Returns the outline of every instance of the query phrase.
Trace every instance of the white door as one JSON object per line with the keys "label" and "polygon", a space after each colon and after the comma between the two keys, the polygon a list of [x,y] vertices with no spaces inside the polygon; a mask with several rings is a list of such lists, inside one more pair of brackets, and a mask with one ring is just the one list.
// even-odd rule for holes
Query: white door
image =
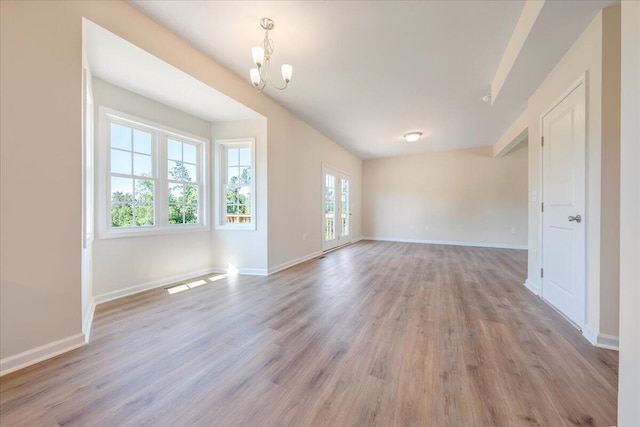
{"label": "white door", "polygon": [[349,176],[327,166],[323,165],[322,181],[323,189],[322,223],[323,229],[323,239],[322,250],[326,251],[350,242],[350,183]]}
{"label": "white door", "polygon": [[543,186],[542,225],[542,263],[541,278],[543,298],[559,310],[568,318],[581,328],[585,322],[586,288],[585,273],[586,263],[585,240],[585,202],[586,185],[585,178],[585,89],[584,82],[582,82],[549,111],[542,119]]}

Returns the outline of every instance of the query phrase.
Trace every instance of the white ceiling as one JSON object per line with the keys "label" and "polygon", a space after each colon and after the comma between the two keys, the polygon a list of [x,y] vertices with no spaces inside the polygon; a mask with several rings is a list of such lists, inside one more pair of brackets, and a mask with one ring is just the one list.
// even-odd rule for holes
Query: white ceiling
{"label": "white ceiling", "polygon": [[[278,70],[281,63],[291,63],[294,68],[293,79],[288,89],[282,92],[267,88],[267,94],[335,141],[363,159],[492,145],[525,109],[528,97],[606,1],[549,1],[564,6],[555,8],[551,18],[536,23],[536,32],[547,35],[541,40],[550,44],[549,35],[557,34],[551,41],[553,48],[547,56],[544,45],[526,52],[530,55],[543,55],[552,64],[532,71],[528,68],[500,96],[492,106],[479,100],[490,92],[490,84],[524,5],[524,0],[495,1],[169,1],[131,0],[134,6],[249,82],[248,71],[252,66],[250,49],[262,41],[264,33],[259,24],[260,17],[270,17],[276,21],[271,36],[275,43],[274,69]],[[416,130],[425,132],[420,142],[410,144],[403,141],[402,134]],[[572,25],[556,25],[564,20]]]}
{"label": "white ceiling", "polygon": [[92,75],[133,92],[201,118],[213,122],[236,120],[255,119],[263,116],[227,96],[103,28],[85,19],[83,26],[83,39],[88,62]]}

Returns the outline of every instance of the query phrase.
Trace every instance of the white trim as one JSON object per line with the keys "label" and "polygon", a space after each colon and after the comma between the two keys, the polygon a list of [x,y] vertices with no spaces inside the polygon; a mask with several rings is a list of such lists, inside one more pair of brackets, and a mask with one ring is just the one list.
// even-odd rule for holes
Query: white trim
{"label": "white trim", "polygon": [[119,229],[115,228],[111,228],[111,231],[99,234],[99,239],[103,240],[107,239],[122,238],[141,237],[155,235],[166,235],[187,233],[206,232],[210,232],[210,227],[201,225],[191,224],[173,224],[165,227],[163,226],[143,226]]}
{"label": "white trim", "polygon": [[99,116],[107,116],[118,121],[128,122],[131,126],[142,126],[150,129],[147,130],[159,130],[167,134],[171,137],[186,139],[196,143],[208,143],[210,140],[204,137],[157,122],[133,115],[103,105],[99,105]]}
{"label": "white trim", "polygon": [[96,305],[95,297],[94,299],[92,296],[91,300],[90,305],[83,319],[82,329],[85,339],[85,343],[89,343],[92,323],[94,316]]}
{"label": "white trim", "polygon": [[82,156],[82,168],[83,172],[82,187],[83,200],[82,209],[83,216],[82,220],[83,240],[83,250],[91,247],[94,239],[95,227],[95,180],[96,176],[95,161],[95,104],[92,89],[93,85],[91,72],[86,65],[83,69],[83,108],[82,129],[83,133]]}
{"label": "white trim", "polygon": [[145,291],[161,287],[176,282],[208,274],[217,273],[226,273],[226,269],[214,267],[207,268],[179,275],[168,277],[153,281],[101,294],[94,297],[95,305],[99,304],[139,293]]}
{"label": "white trim", "polygon": [[524,283],[524,286],[530,291],[534,294],[538,296],[540,295],[540,289],[538,286],[528,279],[526,279]]}
{"label": "white trim", "polygon": [[582,331],[583,336],[594,346],[600,348],[619,351],[619,337],[611,335],[598,333],[589,326],[585,325]]}
{"label": "white trim", "polygon": [[386,241],[391,242],[419,243],[426,244],[435,244],[444,245],[463,246],[482,247],[491,248],[510,249],[525,250],[529,249],[527,245],[516,245],[510,244],[490,243],[470,242],[450,241],[432,240],[410,239],[394,238],[372,237],[361,237],[360,240]]}
{"label": "white trim", "polygon": [[318,257],[322,255],[322,251],[317,251],[312,253],[311,253],[293,260],[288,261],[272,267],[268,268],[268,275],[276,273],[289,268],[293,266],[307,261],[314,258]]}
{"label": "white trim", "polygon": [[597,344],[597,340],[598,334],[589,326],[588,325],[584,325],[582,329],[582,334],[591,344],[595,346]]}
{"label": "white trim", "polygon": [[[246,138],[223,139],[218,139],[214,140],[214,163],[215,167],[214,184],[214,217],[215,229],[219,230],[248,231],[255,231],[257,228],[257,213],[256,209],[257,203],[256,179],[257,175],[256,141],[256,137],[244,137]],[[227,147],[243,147],[248,145],[251,149],[251,171],[252,177],[250,186],[251,188],[251,223],[247,224],[228,224],[223,222],[225,217],[222,211],[226,209],[226,203],[224,202],[226,195],[223,190],[223,176],[226,176],[227,166],[227,160],[224,154]]]}
{"label": "white trim", "polygon": [[[104,106],[98,105],[98,136],[96,156],[98,209],[97,218],[97,238],[102,239],[134,237],[189,232],[210,231],[209,214],[209,140],[199,136]],[[110,188],[110,155],[109,126],[111,122],[144,130],[152,134],[152,157],[154,176],[149,179],[154,181],[154,194],[155,224],[151,226],[116,228],[111,227],[109,209],[111,201]],[[200,188],[198,211],[200,220],[199,224],[168,224],[168,207],[166,199],[166,186],[170,181],[166,170],[167,150],[166,146],[168,138],[197,146],[197,169],[200,179],[192,183]]]}
{"label": "white trim", "polygon": [[79,333],[23,352],[0,360],[0,377],[10,373],[27,367],[40,362],[81,347],[85,345],[85,334]]}
{"label": "white trim", "polygon": [[268,276],[268,269],[252,268],[241,268],[238,270],[238,274],[243,275]]}
{"label": "white trim", "polygon": [[603,334],[598,334],[597,341],[595,345],[596,347],[613,350],[619,351],[619,337],[611,335]]}
{"label": "white trim", "polygon": [[311,259],[320,257],[323,254],[337,250],[353,244],[358,242],[364,238],[360,236],[341,246],[331,249],[327,251],[317,251],[283,263],[269,268],[269,275],[274,274],[286,269],[310,260]]}

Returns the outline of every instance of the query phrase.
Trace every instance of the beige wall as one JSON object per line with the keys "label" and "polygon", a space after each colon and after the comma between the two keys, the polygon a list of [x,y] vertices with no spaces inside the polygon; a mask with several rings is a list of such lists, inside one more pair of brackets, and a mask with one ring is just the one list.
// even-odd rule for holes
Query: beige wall
{"label": "beige wall", "polygon": [[[2,250],[1,293],[0,358],[5,358],[81,332],[80,276],[81,272],[81,126],[82,16],[90,20],[262,114],[268,121],[268,233],[269,266],[274,266],[319,250],[321,234],[320,164],[325,160],[354,177],[354,232],[360,235],[360,187],[361,161],[341,148],[264,95],[257,93],[247,81],[236,76],[124,2],[66,2],[32,1],[27,2],[0,2],[1,81],[2,101],[0,128],[1,142]],[[205,236],[200,244],[205,247],[211,244],[211,236]],[[302,240],[300,232],[308,234],[307,240]]]}
{"label": "beige wall", "polygon": [[[351,178],[352,238],[357,239],[361,236],[361,191],[362,161],[352,155],[303,122],[286,120],[285,117],[270,117],[268,130],[269,134],[268,159],[269,187],[268,209],[269,213],[269,244],[268,249],[269,267],[272,271],[290,260],[318,253],[322,247],[322,162],[348,174]],[[305,233],[307,240],[302,240]]]}
{"label": "beige wall", "polygon": [[82,91],[81,74],[81,23],[79,15],[71,8],[56,9],[54,4],[39,12],[37,4],[18,2],[0,2],[0,172],[1,207],[0,212],[0,282],[0,359],[29,349],[81,333],[80,269],[81,257],[81,148]]}
{"label": "beige wall", "polygon": [[620,348],[619,371],[618,422],[619,427],[640,426],[640,311],[638,307],[640,299],[640,225],[638,220],[640,213],[640,114],[640,2],[625,0],[622,4],[622,23],[621,144],[621,210],[620,265]]}
{"label": "beige wall", "polygon": [[619,329],[619,290],[620,274],[619,270],[620,254],[618,249],[620,244],[620,97],[621,73],[620,26],[621,20],[620,5],[603,9],[602,83],[601,192],[600,281],[601,285],[600,304],[600,333],[617,336]]}
{"label": "beige wall", "polygon": [[425,154],[420,156],[390,158],[364,161],[363,174],[363,196],[364,202],[363,235],[372,238],[424,241],[438,241],[527,247],[527,144],[523,143],[503,158],[494,158],[490,147]]}
{"label": "beige wall", "polygon": [[[528,101],[529,163],[529,245],[528,282],[532,288],[540,288],[540,267],[539,250],[540,199],[534,200],[533,194],[541,195],[540,161],[541,157],[541,145],[532,141],[540,141],[540,122],[542,114],[576,81],[584,74],[586,79],[587,102],[586,106],[587,128],[586,136],[587,158],[587,193],[586,220],[587,244],[586,252],[587,262],[587,303],[586,326],[596,334],[610,335],[614,337],[618,335],[618,306],[615,300],[618,290],[618,284],[615,280],[615,271],[616,248],[605,248],[612,253],[604,255],[603,263],[601,247],[603,233],[618,233],[615,200],[616,147],[614,123],[620,118],[616,108],[603,110],[603,102],[612,103],[619,94],[619,82],[616,91],[614,67],[609,68],[603,79],[603,49],[615,49],[615,22],[615,17],[609,15],[619,12],[619,6],[599,13],[534,93]],[[602,203],[603,192],[611,192],[605,198],[611,205]],[[603,39],[603,15],[608,18],[604,20],[604,34],[614,33]],[[612,150],[603,157],[603,151]],[[603,213],[607,220],[603,224]],[[604,91],[608,92],[603,100]],[[606,282],[600,279],[606,277]]]}

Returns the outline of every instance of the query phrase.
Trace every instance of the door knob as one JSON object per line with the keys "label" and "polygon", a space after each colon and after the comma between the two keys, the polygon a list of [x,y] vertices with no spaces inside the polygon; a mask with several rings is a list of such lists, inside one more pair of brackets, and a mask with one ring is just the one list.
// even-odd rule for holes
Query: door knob
{"label": "door knob", "polygon": [[578,223],[580,223],[582,219],[580,214],[579,216],[579,214],[575,216],[570,216],[568,217],[568,221],[574,221]]}

